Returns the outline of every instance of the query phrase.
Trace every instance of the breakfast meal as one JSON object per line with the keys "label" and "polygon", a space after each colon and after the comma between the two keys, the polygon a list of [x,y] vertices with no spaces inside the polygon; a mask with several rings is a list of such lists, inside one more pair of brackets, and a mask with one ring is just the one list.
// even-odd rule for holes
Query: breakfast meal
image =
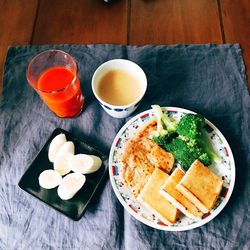
{"label": "breakfast meal", "polygon": [[[200,115],[188,110],[174,107],[162,108],[158,105],[152,105],[152,110],[147,110],[130,119],[121,129],[116,136],[111,147],[109,161],[109,171],[111,184],[120,202],[135,218],[152,227],[169,231],[181,231],[197,227],[214,218],[226,204],[232,192],[235,176],[235,168],[234,161],[230,147],[221,132],[210,122]],[[46,196],[57,192],[59,204],[64,200],[69,200],[76,196],[72,203],[68,201],[68,205],[79,202],[79,208],[72,210],[73,218],[75,218],[75,212],[80,208],[83,212],[87,203],[84,198],[80,204],[78,197],[82,198],[86,194],[90,200],[96,189],[90,186],[95,182],[97,176],[105,173],[107,162],[105,156],[100,153],[104,162],[96,155],[77,153],[73,141],[67,141],[71,136],[65,131],[59,128],[60,133],[51,140],[49,147],[45,146],[41,155],[49,153],[43,158],[48,167],[38,176],[38,181],[41,188],[37,188],[38,184],[36,177],[34,184],[36,196],[51,204],[50,200]],[[93,93],[103,109],[111,116],[117,118],[127,118],[139,106],[147,88],[147,78],[142,68],[134,62],[123,59],[114,59],[103,63],[95,71],[92,77],[91,85]],[[60,117],[75,117],[81,111],[83,99],[77,74],[77,67],[68,70],[63,66],[53,65],[38,76],[36,82],[29,81],[33,88],[43,92],[41,97],[51,110]],[[69,113],[73,105],[67,105],[67,100],[72,101],[76,96],[72,99],[66,98],[65,93],[70,86],[76,91],[70,92],[81,95],[76,108],[79,112]],[[80,146],[86,152],[99,152],[94,149],[89,150],[85,143]],[[60,208],[67,216],[71,211],[64,204]],[[28,80],[32,80],[34,76],[32,71],[27,70]],[[103,165],[105,171],[90,175],[99,170]],[[79,192],[85,184],[87,187],[85,192]],[[65,78],[63,84],[60,83],[62,77]],[[99,179],[98,186],[104,175],[103,174]],[[46,191],[42,189],[54,189],[54,191]],[[55,80],[55,85],[51,80]],[[53,106],[55,102],[57,107]]]}
{"label": "breakfast meal", "polygon": [[136,200],[159,218],[164,223],[168,225],[175,224],[180,215],[192,218],[199,218],[208,213],[213,209],[221,191],[224,181],[215,174],[209,167],[212,163],[219,162],[218,157],[208,139],[203,133],[202,129],[205,125],[205,119],[198,114],[188,113],[182,116],[179,121],[175,120],[165,112],[157,105],[153,105],[154,118],[141,128],[134,133],[133,137],[127,140],[119,157],[122,165],[122,176],[124,184],[128,187]]}
{"label": "breakfast meal", "polygon": [[59,197],[63,200],[67,200],[73,198],[76,193],[81,189],[84,184],[86,180],[86,176],[83,174],[90,174],[96,172],[100,168],[102,164],[102,160],[97,156],[93,155],[81,154],[75,154],[75,144],[71,141],[67,141],[65,134],[61,133],[53,138],[49,146],[48,155],[49,160],[53,163],[54,169],[48,169],[43,171],[39,176],[39,185],[43,188],[48,189],[52,189],[58,186],[57,192]]}

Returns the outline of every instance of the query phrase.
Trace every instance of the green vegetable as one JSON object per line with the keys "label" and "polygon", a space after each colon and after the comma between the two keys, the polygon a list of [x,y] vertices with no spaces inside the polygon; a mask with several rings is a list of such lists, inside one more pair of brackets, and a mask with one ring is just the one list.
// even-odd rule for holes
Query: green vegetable
{"label": "green vegetable", "polygon": [[188,139],[197,139],[201,134],[201,129],[205,124],[205,119],[201,116],[197,114],[185,114],[181,119],[176,129],[176,132],[180,135],[185,137]]}
{"label": "green vegetable", "polygon": [[167,144],[164,145],[164,149],[169,152],[171,152],[174,156],[174,157],[186,171],[191,165],[195,159],[195,157],[190,153],[189,148],[186,142],[179,138],[176,138],[172,140],[171,143]]}
{"label": "green vegetable", "polygon": [[169,117],[167,113],[164,113],[159,105],[154,105],[150,106],[152,107],[155,113],[155,115],[157,119],[157,129],[154,133],[153,136],[156,137],[163,137],[171,135],[172,133],[176,131],[176,128],[178,123],[171,117]]}
{"label": "green vegetable", "polygon": [[208,136],[203,132],[201,132],[201,136],[200,137],[196,139],[197,144],[201,145],[200,146],[207,154],[211,160],[211,161],[216,162],[220,162],[221,159],[220,158],[215,152],[211,143],[211,141],[210,141]]}
{"label": "green vegetable", "polygon": [[184,170],[188,170],[188,169],[196,159],[198,159],[205,165],[210,165],[211,161],[207,153],[203,151],[203,150],[198,144],[190,145],[187,141],[183,140],[179,137],[178,137],[174,139],[169,143],[164,145],[163,147],[166,151],[171,152],[174,156],[174,157],[184,169]]}
{"label": "green vegetable", "polygon": [[201,148],[203,151],[203,153],[199,152],[201,153],[197,159],[199,159],[203,164],[207,166],[211,164],[214,160],[216,163],[219,159],[218,155],[214,152],[213,148],[209,139],[202,130],[202,128],[205,124],[205,118],[198,114],[186,114],[186,115],[182,117],[176,129],[177,132],[182,140],[186,141],[190,148],[194,147],[195,148]]}
{"label": "green vegetable", "polygon": [[178,124],[173,118],[168,116],[168,114],[163,112],[160,106],[154,105],[151,107],[154,109],[157,120],[157,129],[153,135],[153,139],[156,143],[167,151],[172,153],[177,162],[186,170],[190,167],[195,160],[198,159],[206,166],[210,165],[212,161],[218,161],[219,157],[215,153],[208,137],[202,132],[202,128],[205,124],[205,119],[201,115],[195,114],[187,114],[182,117]]}
{"label": "green vegetable", "polygon": [[175,132],[171,133],[170,133],[166,135],[160,136],[153,135],[153,138],[152,138],[154,142],[155,142],[160,146],[161,146],[163,149],[165,145],[170,143],[174,138],[178,137],[178,134]]}

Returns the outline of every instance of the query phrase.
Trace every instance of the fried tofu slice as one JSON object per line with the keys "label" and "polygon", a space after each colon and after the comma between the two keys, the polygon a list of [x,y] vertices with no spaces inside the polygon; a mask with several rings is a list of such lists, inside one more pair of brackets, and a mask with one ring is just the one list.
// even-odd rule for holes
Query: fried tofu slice
{"label": "fried tofu slice", "polygon": [[156,167],[153,173],[137,198],[138,201],[148,209],[162,220],[165,224],[170,225],[174,224],[176,222],[178,215],[178,209],[174,206],[159,193],[161,192],[159,192],[163,185],[166,181],[168,179],[169,175],[160,169]]}
{"label": "fried tofu slice", "polygon": [[183,171],[178,168],[176,168],[168,179],[167,179],[160,192],[163,196],[177,208],[185,215],[191,218],[201,217],[203,215],[202,214],[190,200],[189,200],[181,193],[176,189],[177,184],[179,183],[185,174]]}
{"label": "fried tofu slice", "polygon": [[203,165],[199,160],[196,160],[191,166],[179,183],[176,187],[178,191],[179,191],[197,207],[201,211],[204,213],[208,213],[212,209],[216,202],[221,191],[223,185],[223,181],[217,176],[208,168]]}
{"label": "fried tofu slice", "polygon": [[153,172],[155,168],[159,168],[168,173],[170,172],[173,166],[174,162],[174,158],[172,154],[164,150],[155,143],[151,139],[143,137],[136,137],[135,139],[131,139],[126,143],[124,152],[121,158],[123,166],[123,170],[122,175],[125,183],[131,190],[133,194],[136,198],[146,183]]}

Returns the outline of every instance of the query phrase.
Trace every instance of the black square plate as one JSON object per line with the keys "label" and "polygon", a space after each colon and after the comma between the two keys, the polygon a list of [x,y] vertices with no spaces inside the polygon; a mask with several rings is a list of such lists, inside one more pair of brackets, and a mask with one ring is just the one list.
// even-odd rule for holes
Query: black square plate
{"label": "black square plate", "polygon": [[[73,136],[68,132],[62,129],[58,128],[53,131],[50,137],[36,157],[26,171],[20,180],[18,184],[20,188],[39,199],[60,212],[74,220],[79,220],[83,215],[86,210],[87,206],[94,195],[98,187],[101,183],[107,171],[108,167],[108,157],[101,152],[97,149],[78,139]],[[86,175],[86,181],[84,185],[72,199],[64,201],[60,199],[57,193],[57,187],[53,189],[45,189],[40,187],[39,183],[38,178],[41,172],[47,169],[53,169],[53,163],[50,162],[48,158],[48,151],[50,143],[54,137],[60,133],[64,133],[68,141],[72,141],[75,146],[75,153],[78,154],[79,153],[97,155],[102,159],[103,164],[97,172],[90,174]]]}

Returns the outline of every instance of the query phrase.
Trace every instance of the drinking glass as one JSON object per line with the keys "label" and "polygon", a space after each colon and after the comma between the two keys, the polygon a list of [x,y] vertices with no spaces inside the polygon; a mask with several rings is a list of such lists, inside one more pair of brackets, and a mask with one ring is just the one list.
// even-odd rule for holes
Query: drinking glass
{"label": "drinking glass", "polygon": [[30,85],[38,94],[51,111],[55,113],[58,117],[63,118],[67,118],[74,117],[80,114],[82,110],[84,102],[84,98],[82,94],[80,83],[77,70],[77,62],[72,56],[65,52],[60,50],[47,50],[35,56],[29,63],[27,69],[27,79]]}

